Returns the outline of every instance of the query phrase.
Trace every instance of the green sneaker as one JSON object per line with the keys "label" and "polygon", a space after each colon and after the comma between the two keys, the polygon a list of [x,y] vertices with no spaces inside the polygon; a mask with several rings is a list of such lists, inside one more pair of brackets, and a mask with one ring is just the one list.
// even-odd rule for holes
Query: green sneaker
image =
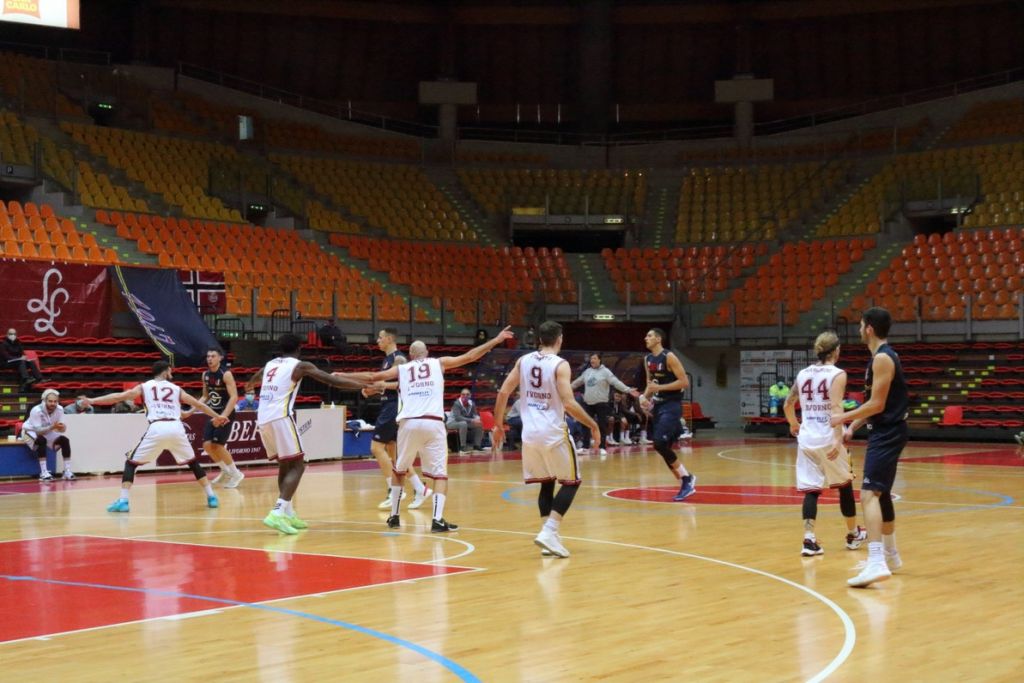
{"label": "green sneaker", "polygon": [[288,524],[295,529],[299,530],[308,529],[308,524],[304,521],[297,517],[297,515],[293,515],[285,518]]}
{"label": "green sneaker", "polygon": [[263,524],[286,534],[293,535],[297,534],[299,532],[289,523],[288,518],[281,515],[276,515],[271,511],[263,520]]}

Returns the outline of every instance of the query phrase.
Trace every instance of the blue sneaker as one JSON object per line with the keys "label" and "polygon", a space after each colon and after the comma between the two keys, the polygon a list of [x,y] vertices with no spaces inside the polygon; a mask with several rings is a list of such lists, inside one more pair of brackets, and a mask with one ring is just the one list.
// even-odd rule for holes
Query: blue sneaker
{"label": "blue sneaker", "polygon": [[696,484],[696,475],[690,475],[689,481],[682,484],[678,493],[674,496],[673,500],[677,502],[682,501],[693,495],[696,491],[695,482]]}
{"label": "blue sneaker", "polygon": [[106,508],[108,512],[129,512],[129,501],[126,499],[118,499],[111,504]]}
{"label": "blue sneaker", "polygon": [[214,508],[214,509],[219,507],[219,500],[216,495],[209,495],[207,498],[207,504],[209,508]]}

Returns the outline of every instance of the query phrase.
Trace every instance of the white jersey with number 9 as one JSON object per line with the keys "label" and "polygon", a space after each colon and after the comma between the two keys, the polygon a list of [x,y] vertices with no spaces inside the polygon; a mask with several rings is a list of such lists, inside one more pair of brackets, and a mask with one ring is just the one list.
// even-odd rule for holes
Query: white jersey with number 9
{"label": "white jersey with number 9", "polygon": [[557,389],[555,372],[559,365],[566,361],[557,355],[535,352],[523,356],[520,365],[521,418],[523,423],[522,438],[525,443],[554,444],[565,439],[566,429],[563,404]]}

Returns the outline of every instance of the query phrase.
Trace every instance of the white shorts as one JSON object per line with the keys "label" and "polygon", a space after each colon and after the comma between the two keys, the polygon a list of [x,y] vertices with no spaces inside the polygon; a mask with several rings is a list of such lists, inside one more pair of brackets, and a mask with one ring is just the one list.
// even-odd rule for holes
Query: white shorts
{"label": "white shorts", "polygon": [[796,468],[797,490],[802,491],[820,491],[827,488],[839,488],[853,481],[853,476],[848,449],[841,445],[839,455],[830,461],[827,457],[833,446],[815,447],[798,446]]}
{"label": "white shorts", "polygon": [[143,465],[154,460],[162,454],[164,450],[169,451],[178,464],[186,464],[195,459],[195,453],[188,439],[183,423],[179,420],[157,420],[149,424],[139,443],[128,455],[128,459],[136,465]]}
{"label": "white shorts", "polygon": [[566,431],[565,437],[560,441],[553,443],[535,443],[523,442],[522,449],[523,476],[526,483],[535,483],[556,480],[562,484],[579,484],[581,481],[579,463],[575,447]]}
{"label": "white shorts", "polygon": [[304,454],[299,435],[294,420],[290,415],[258,426],[263,444],[269,460],[287,460],[304,457]]}
{"label": "white shorts", "polygon": [[405,474],[419,455],[421,459],[422,472],[424,476],[435,480],[448,478],[447,471],[448,452],[447,441],[447,428],[444,421],[427,418],[402,419],[398,426],[397,447],[397,460],[393,468],[396,474]]}

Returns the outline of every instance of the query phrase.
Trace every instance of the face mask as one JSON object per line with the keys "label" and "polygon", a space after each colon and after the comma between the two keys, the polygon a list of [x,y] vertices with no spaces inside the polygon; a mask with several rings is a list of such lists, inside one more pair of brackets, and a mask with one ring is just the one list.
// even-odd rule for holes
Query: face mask
{"label": "face mask", "polygon": [[247,400],[252,401],[255,399],[255,394],[251,394],[251,393],[245,395]]}
{"label": "face mask", "polygon": [[16,334],[9,334],[8,333],[7,338],[12,341],[16,340],[17,337]]}

